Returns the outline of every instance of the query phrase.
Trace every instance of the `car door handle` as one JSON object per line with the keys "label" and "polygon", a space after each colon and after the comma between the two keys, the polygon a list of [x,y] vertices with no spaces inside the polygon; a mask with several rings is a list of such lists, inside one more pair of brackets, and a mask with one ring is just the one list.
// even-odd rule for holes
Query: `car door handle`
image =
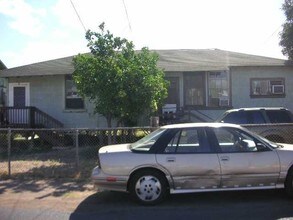
{"label": "car door handle", "polygon": [[231,159],[227,156],[224,156],[220,157],[221,161],[229,161]]}
{"label": "car door handle", "polygon": [[175,162],[176,160],[176,158],[174,157],[167,157],[166,161],[167,159],[167,162]]}

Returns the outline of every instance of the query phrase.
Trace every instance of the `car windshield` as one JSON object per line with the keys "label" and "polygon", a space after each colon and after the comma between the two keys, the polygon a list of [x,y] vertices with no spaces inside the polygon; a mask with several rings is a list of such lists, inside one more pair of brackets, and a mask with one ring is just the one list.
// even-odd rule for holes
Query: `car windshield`
{"label": "car windshield", "polygon": [[158,139],[164,132],[167,129],[158,129],[153,132],[149,134],[143,138],[135,142],[130,145],[130,149],[133,151],[149,151],[149,150],[151,147]]}

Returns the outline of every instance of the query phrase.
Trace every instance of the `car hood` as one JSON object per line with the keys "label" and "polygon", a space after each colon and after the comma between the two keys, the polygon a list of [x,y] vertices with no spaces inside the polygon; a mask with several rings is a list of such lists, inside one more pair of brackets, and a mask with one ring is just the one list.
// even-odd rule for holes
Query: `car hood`
{"label": "car hood", "polygon": [[130,144],[118,144],[116,145],[110,145],[100,148],[99,153],[110,153],[125,152],[129,152],[130,150]]}

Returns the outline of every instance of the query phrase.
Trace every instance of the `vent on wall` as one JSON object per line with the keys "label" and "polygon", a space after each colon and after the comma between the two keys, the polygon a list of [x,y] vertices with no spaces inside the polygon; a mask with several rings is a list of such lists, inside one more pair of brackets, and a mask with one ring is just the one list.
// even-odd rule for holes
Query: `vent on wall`
{"label": "vent on wall", "polygon": [[219,98],[219,106],[229,106],[229,98],[227,97],[221,97],[223,98]]}
{"label": "vent on wall", "polygon": [[272,85],[272,94],[284,94],[284,85]]}

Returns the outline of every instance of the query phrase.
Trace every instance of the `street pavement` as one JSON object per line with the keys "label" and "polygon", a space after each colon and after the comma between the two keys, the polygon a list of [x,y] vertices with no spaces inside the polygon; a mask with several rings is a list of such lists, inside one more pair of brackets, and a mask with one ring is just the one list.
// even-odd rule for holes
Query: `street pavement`
{"label": "street pavement", "polygon": [[0,220],[16,220],[20,219],[27,220],[39,220],[43,219],[50,220],[62,219],[76,220],[83,219],[120,220],[129,219],[150,220],[200,219],[264,219],[268,220],[285,219],[293,219],[293,199],[288,198],[283,190],[250,191],[234,192],[222,192],[172,195],[160,205],[147,207],[139,205],[134,202],[127,193],[113,192],[96,192],[93,187],[89,182],[81,182],[70,180],[51,180],[10,180],[0,181]]}

